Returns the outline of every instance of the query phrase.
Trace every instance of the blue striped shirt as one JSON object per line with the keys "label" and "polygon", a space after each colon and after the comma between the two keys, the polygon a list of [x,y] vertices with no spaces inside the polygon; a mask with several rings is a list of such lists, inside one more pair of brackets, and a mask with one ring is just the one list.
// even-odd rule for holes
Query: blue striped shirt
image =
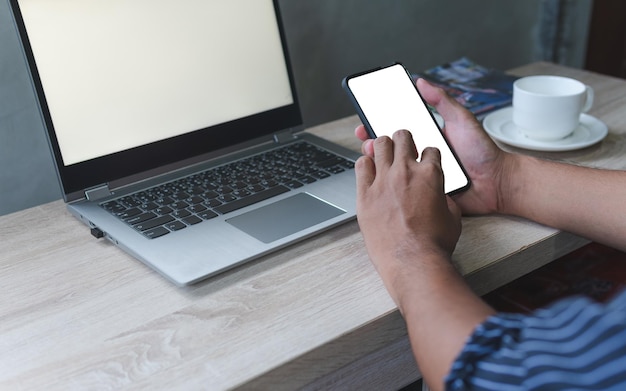
{"label": "blue striped shirt", "polygon": [[626,292],[622,292],[607,304],[596,303],[585,297],[575,297],[559,301],[545,309],[538,310],[529,315],[513,314],[496,314],[478,326],[453,364],[445,383],[447,390],[495,390],[500,391],[517,390],[626,390]]}

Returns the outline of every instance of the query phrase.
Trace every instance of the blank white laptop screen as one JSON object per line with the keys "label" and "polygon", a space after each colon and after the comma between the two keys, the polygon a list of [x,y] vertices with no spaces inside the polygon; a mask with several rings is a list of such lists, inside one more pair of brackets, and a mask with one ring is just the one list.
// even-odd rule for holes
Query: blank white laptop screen
{"label": "blank white laptop screen", "polygon": [[[194,7],[186,7],[187,0],[170,1],[166,0],[21,0],[20,5],[42,81],[64,164],[70,165],[294,103],[283,53],[272,2],[253,0],[213,0],[193,1]],[[206,39],[229,34],[230,40]],[[168,74],[168,79],[160,78],[159,74]],[[240,44],[224,45],[234,40]],[[242,13],[242,1],[247,5]],[[120,21],[119,14],[126,16]]]}

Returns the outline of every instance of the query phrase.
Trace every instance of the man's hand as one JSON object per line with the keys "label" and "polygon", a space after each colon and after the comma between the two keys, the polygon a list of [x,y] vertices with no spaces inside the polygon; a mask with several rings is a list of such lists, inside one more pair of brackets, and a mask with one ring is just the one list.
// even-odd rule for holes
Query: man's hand
{"label": "man's hand", "polygon": [[[502,186],[509,186],[505,179],[501,184],[502,178],[511,178],[506,173],[512,163],[509,154],[499,149],[486,133],[474,116],[441,89],[430,84],[423,79],[418,79],[417,86],[421,94],[428,104],[434,106],[444,119],[445,123],[443,133],[459,158],[471,179],[472,184],[469,190],[453,197],[465,214],[484,214],[497,212],[503,210],[502,199]],[[373,140],[369,140],[364,127],[360,125],[355,130],[356,136],[363,141],[362,150],[363,154],[371,157],[375,155]]]}
{"label": "man's hand", "polygon": [[433,255],[447,263],[455,247],[461,232],[460,211],[452,199],[444,195],[443,178],[439,150],[432,148],[425,149],[419,163],[416,161],[417,153],[410,133],[404,129],[395,133],[392,140],[387,137],[380,137],[372,142],[374,152],[373,156],[363,156],[356,162],[357,194],[357,215],[369,255],[396,303],[401,301],[400,293],[413,272],[420,272],[421,268],[433,266],[421,262]]}

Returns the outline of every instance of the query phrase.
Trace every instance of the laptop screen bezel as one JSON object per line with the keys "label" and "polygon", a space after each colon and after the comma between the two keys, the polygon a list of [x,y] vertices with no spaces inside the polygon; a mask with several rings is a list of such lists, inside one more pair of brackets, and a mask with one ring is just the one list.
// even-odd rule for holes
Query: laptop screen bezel
{"label": "laptop screen bezel", "polygon": [[[302,125],[302,118],[296,91],[292,67],[290,61],[284,29],[281,18],[278,0],[272,0],[275,13],[293,100],[292,104],[224,123],[197,130],[181,135],[70,165],[64,165],[53,122],[19,5],[19,0],[10,0],[11,9],[28,67],[39,108],[47,134],[65,200],[71,200],[76,193],[82,194],[85,190],[110,183],[125,178],[134,176],[199,156],[227,149],[246,142],[266,136],[270,137],[280,131],[297,128]],[[241,77],[263,77],[255,74],[252,68],[250,75],[241,75]]]}

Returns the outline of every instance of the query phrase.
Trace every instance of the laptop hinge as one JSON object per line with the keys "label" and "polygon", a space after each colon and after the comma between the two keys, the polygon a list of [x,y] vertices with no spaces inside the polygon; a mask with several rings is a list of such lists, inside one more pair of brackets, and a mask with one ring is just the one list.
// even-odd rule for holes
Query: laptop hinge
{"label": "laptop hinge", "polygon": [[282,132],[274,134],[273,139],[274,137],[274,142],[279,144],[291,141],[297,137],[290,131],[285,131],[287,132]]}
{"label": "laptop hinge", "polygon": [[96,201],[112,195],[113,194],[109,189],[109,188],[108,184],[104,184],[89,189],[85,191],[85,197],[90,201]]}

